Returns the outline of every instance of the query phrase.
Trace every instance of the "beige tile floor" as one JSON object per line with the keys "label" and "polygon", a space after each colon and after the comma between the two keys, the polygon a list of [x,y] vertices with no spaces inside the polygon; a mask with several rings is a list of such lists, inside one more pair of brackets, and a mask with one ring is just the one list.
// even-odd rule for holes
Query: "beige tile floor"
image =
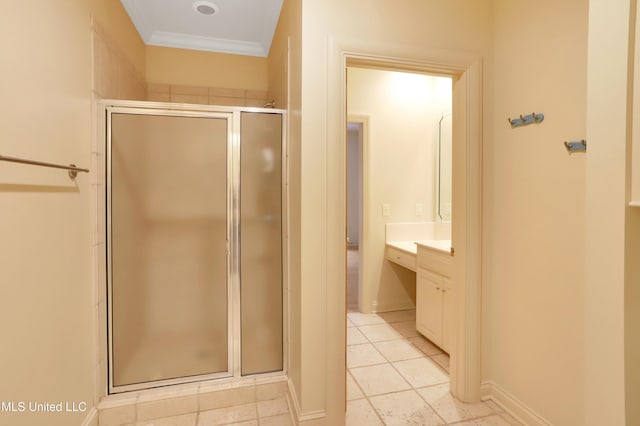
{"label": "beige tile floor", "polygon": [[[256,386],[247,386],[215,391],[216,385],[201,385],[202,393],[179,396],[180,392],[168,392],[163,395],[172,400],[156,399],[158,395],[140,395],[134,404],[118,405],[118,401],[112,401],[112,406],[103,408],[99,414],[98,425],[103,426],[212,426],[221,425],[266,426],[270,425],[285,426],[293,425],[286,396],[286,382],[275,382]],[[146,401],[147,397],[153,400]]]}
{"label": "beige tile floor", "polygon": [[354,311],[347,314],[347,403],[346,426],[399,425],[437,425],[452,424],[486,426],[520,425],[516,420],[491,401],[468,405],[459,401],[449,393],[449,357],[428,340],[419,335],[415,328],[415,309],[379,314],[362,314]]}
{"label": "beige tile floor", "polygon": [[[474,404],[465,404],[452,397],[449,391],[449,357],[429,341],[417,333],[415,326],[415,310],[376,314],[364,314],[353,312],[347,313],[347,403],[346,426],[400,425],[441,425],[448,424],[482,426],[498,426],[521,425],[516,420],[491,401]],[[201,402],[198,409],[185,414],[135,422],[135,415],[120,416],[118,410],[102,412],[99,425],[159,426],[206,426],[225,425],[264,426],[273,425],[282,426],[293,425],[285,396],[273,394],[267,398],[252,398],[256,402],[239,403],[241,398],[236,399],[236,405],[210,409]]]}
{"label": "beige tile floor", "polygon": [[285,397],[277,399],[227,407],[212,410],[202,411],[180,415],[151,420],[143,421],[135,423],[136,426],[212,426],[223,425],[246,426],[288,426],[292,424],[287,404]]}

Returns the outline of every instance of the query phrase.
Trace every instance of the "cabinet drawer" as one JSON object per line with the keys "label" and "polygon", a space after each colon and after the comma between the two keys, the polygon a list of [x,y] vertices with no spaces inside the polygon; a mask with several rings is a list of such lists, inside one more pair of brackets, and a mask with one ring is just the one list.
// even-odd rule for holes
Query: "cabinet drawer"
{"label": "cabinet drawer", "polygon": [[442,253],[440,252],[419,247],[418,250],[418,257],[417,261],[418,267],[428,270],[447,277],[451,277],[453,273],[453,257],[449,254]]}
{"label": "cabinet drawer", "polygon": [[387,246],[386,249],[386,258],[391,261],[407,268],[415,272],[416,270],[416,259],[415,255],[410,254],[396,248]]}

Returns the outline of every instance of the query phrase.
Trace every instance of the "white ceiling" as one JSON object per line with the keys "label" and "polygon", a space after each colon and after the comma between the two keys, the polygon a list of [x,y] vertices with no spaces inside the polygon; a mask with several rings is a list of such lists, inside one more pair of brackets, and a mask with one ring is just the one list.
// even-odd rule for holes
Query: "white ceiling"
{"label": "white ceiling", "polygon": [[217,13],[210,15],[204,15],[194,11],[194,4],[204,2],[195,0],[121,0],[122,3],[145,43],[151,45],[264,57],[268,55],[282,6],[283,0],[210,0],[206,2],[215,5]]}

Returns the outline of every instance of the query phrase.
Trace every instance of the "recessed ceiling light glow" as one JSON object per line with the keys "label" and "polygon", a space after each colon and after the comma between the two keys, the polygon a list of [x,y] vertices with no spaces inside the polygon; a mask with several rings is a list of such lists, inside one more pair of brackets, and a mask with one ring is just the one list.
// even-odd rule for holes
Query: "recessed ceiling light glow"
{"label": "recessed ceiling light glow", "polygon": [[200,0],[202,1],[197,1],[193,3],[193,9],[197,12],[204,15],[213,15],[219,12],[218,6],[208,1]]}

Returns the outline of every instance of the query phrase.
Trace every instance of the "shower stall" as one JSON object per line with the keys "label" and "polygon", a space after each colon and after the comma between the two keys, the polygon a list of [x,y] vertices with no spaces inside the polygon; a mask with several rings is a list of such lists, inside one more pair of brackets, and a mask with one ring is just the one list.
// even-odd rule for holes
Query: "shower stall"
{"label": "shower stall", "polygon": [[219,378],[235,378],[284,371],[283,306],[283,172],[284,111],[271,109],[191,106],[124,101],[111,103],[106,108],[106,186],[108,385],[110,393]]}

